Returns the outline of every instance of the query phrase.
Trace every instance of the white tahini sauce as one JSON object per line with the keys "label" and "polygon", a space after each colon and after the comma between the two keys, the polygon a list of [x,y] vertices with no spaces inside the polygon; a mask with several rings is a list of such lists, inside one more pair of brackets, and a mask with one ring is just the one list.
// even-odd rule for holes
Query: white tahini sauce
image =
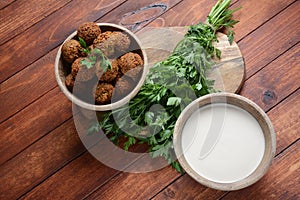
{"label": "white tahini sauce", "polygon": [[[262,160],[265,148],[265,139],[261,127],[255,118],[248,112],[234,105],[222,103],[215,103],[213,104],[205,105],[194,112],[185,123],[182,133],[182,147],[185,158],[192,169],[205,178],[212,181],[222,183],[232,183],[245,178],[251,174],[257,167]],[[209,144],[204,145],[205,142]]]}

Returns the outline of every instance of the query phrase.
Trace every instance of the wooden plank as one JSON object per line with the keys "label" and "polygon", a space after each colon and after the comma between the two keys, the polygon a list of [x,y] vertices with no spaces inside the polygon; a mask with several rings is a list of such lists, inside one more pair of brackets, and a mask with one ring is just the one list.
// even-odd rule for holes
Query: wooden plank
{"label": "wooden plank", "polygon": [[71,105],[68,100],[59,90],[59,88],[56,88],[48,93],[37,101],[31,104],[27,107],[11,118],[0,124],[1,135],[0,140],[0,164],[4,163],[4,162],[24,149],[35,141],[42,137],[50,131],[72,116]]}
{"label": "wooden plank", "polygon": [[261,199],[262,196],[265,199],[276,199],[280,200],[291,199],[299,199],[300,197],[299,189],[300,181],[300,140],[299,140],[275,159],[266,175],[259,181],[255,185],[236,192],[231,192],[222,199],[228,200],[239,199]]}
{"label": "wooden plank", "polygon": [[[300,2],[296,0],[296,2],[270,20],[263,26],[256,30],[250,35],[238,43],[242,52],[244,55],[245,62],[247,67],[246,78],[248,78],[261,69],[267,64],[291,47],[300,41],[300,23],[297,22],[300,21],[299,8],[300,10]],[[260,51],[263,47],[264,51]],[[260,54],[256,54],[259,50]],[[274,1],[275,4],[278,3]],[[276,47],[273,46],[276,45]]]}
{"label": "wooden plank", "polygon": [[[59,10],[33,26],[28,29],[13,39],[0,46],[0,54],[1,58],[0,63],[0,82],[2,82],[14,74],[44,55],[51,50],[64,41],[65,38],[72,32],[77,29],[78,25],[87,21],[94,21],[113,9],[115,7],[124,2],[126,0],[114,0],[116,1],[105,0],[101,1],[97,0],[74,0]],[[29,39],[27,38],[35,38],[33,39]]]}
{"label": "wooden plank", "polygon": [[160,191],[161,187],[167,185],[171,181],[175,179],[178,174],[175,170],[168,166],[158,171],[152,172],[135,174],[133,173],[122,173],[115,177],[102,187],[101,187],[94,193],[87,197],[87,199],[144,199],[148,199],[154,194]]}
{"label": "wooden plank", "polygon": [[106,15],[97,22],[103,22],[116,23],[125,27],[132,31],[136,31],[141,29],[144,26],[170,9],[175,5],[183,0],[161,0],[157,1],[149,0],[144,0],[142,1],[137,1],[133,3],[132,1],[128,1],[118,7],[118,10],[122,10],[122,12],[111,12]]}
{"label": "wooden plank", "polygon": [[[250,1],[244,0],[240,0],[231,7],[236,8],[242,6],[243,8],[239,11],[234,14],[234,18],[241,22],[236,25],[235,32],[236,30],[235,41],[239,40],[273,17],[284,8],[292,3],[295,0],[291,0],[283,1],[285,0],[271,1],[265,0],[254,3]],[[206,16],[211,8],[215,2],[213,1],[200,1],[188,0],[181,3],[177,6],[172,9],[167,13],[158,18],[152,22],[147,26],[152,27],[177,26],[184,26],[198,23],[205,20]],[[189,12],[182,12],[182,8],[186,8]]]}
{"label": "wooden plank", "polygon": [[49,199],[82,199],[85,195],[88,192],[94,187],[103,184],[106,180],[115,175],[117,171],[113,169],[107,167],[97,160],[89,153],[85,153],[77,159],[69,164],[64,168],[59,171],[54,175],[50,177],[37,187],[32,190],[20,199],[43,199],[46,197]]}
{"label": "wooden plank", "polygon": [[[120,172],[116,170],[106,166],[99,161],[89,153],[87,152],[81,156],[77,159],[72,162],[50,177],[37,187],[32,190],[27,194],[26,194],[20,199],[41,199],[46,196],[50,199],[81,199],[91,192],[93,191],[93,189],[103,184],[112,177],[116,176]],[[99,151],[103,151],[107,148],[104,146],[108,144],[104,140],[100,140],[97,144],[90,149],[94,152]],[[145,146],[139,145],[132,149],[131,150],[136,152],[145,151]],[[113,152],[107,151],[105,156],[109,159],[115,153]],[[127,158],[119,158],[119,161],[122,162]],[[46,150],[48,149],[49,144],[46,144]],[[59,153],[64,153],[63,150],[59,150]],[[40,162],[39,165],[44,164],[44,162]]]}
{"label": "wooden plank", "polygon": [[277,146],[276,150],[277,154],[279,153],[290,144],[297,140],[300,136],[300,109],[299,111],[300,105],[300,89],[298,89],[298,90],[278,105],[274,108],[268,112],[268,114],[272,122],[276,132],[277,138]]}
{"label": "wooden plank", "polygon": [[48,54],[40,59],[36,62],[26,68],[11,78],[1,83],[0,98],[0,111],[0,123],[2,122],[31,103],[31,102],[40,97],[50,90],[57,86],[57,84],[55,80],[55,76],[53,71],[54,67],[53,65],[56,54],[58,47]]}
{"label": "wooden plank", "polygon": [[211,189],[201,185],[185,173],[184,175],[162,191],[156,196],[152,199],[158,200],[183,199],[202,199],[209,200],[218,199],[222,197],[226,192],[218,190]]}
{"label": "wooden plank", "polygon": [[[102,137],[100,137],[96,134],[89,136],[85,134],[84,135],[80,135],[81,139],[79,138],[77,130],[82,128],[81,132],[85,131],[88,125],[89,120],[79,113],[76,114],[76,119],[81,121],[83,123],[82,127],[75,126],[72,118],[67,121],[66,122],[26,149],[21,153],[1,166],[0,173],[0,183],[4,185],[0,189],[0,198],[5,197],[9,199],[14,199],[19,197],[30,190],[55,172],[81,154],[98,142]],[[83,139],[91,145],[84,146],[80,140]],[[13,177],[19,177],[17,179]]]}
{"label": "wooden plank", "polygon": [[[299,43],[274,61],[268,65],[259,72],[246,81],[240,93],[242,95],[252,100],[256,103],[266,111],[268,110],[294,91],[298,89],[300,85],[300,72],[299,74],[300,66],[299,64],[300,60],[300,43]],[[259,52],[264,53],[263,46]]]}
{"label": "wooden plank", "polygon": [[[299,108],[300,89],[299,89],[294,93],[269,112],[267,112],[272,122],[276,132],[277,136],[277,147],[276,151],[278,155],[281,151],[295,141],[300,137],[300,127],[297,127],[300,121],[300,113]],[[201,185],[186,174],[173,183],[158,194],[154,199],[208,199],[216,199],[221,197],[226,193],[221,191],[211,189]],[[280,190],[278,186],[277,191]]]}
{"label": "wooden plank", "polygon": [[17,0],[1,0],[0,3],[0,9],[3,9],[4,8],[13,2]]}
{"label": "wooden plank", "polygon": [[275,1],[270,2],[272,1],[266,0],[256,1],[255,4],[251,1],[244,0],[240,0],[232,7],[236,8],[241,7],[243,8],[241,10],[236,12],[233,16],[240,21],[239,23],[235,25],[235,29],[234,30],[236,31],[235,40],[238,41],[254,30],[258,27],[265,23],[272,18],[289,5],[295,1],[293,0],[289,0],[285,1],[281,0],[275,2]]}
{"label": "wooden plank", "polygon": [[52,0],[38,0],[32,1],[22,0],[18,0],[1,10],[0,11],[0,25],[1,23],[0,32],[0,39],[1,37],[0,46],[6,42],[22,32],[33,25],[61,8],[72,0],[64,0],[60,1]]}
{"label": "wooden plank", "polygon": [[18,155],[12,160],[1,166],[0,171],[0,181],[1,185],[0,190],[0,199],[16,199],[27,191],[46,178],[50,174],[59,168],[69,160],[77,156],[85,150],[76,132],[72,118],[65,123],[50,134],[43,138],[37,143],[35,143]]}

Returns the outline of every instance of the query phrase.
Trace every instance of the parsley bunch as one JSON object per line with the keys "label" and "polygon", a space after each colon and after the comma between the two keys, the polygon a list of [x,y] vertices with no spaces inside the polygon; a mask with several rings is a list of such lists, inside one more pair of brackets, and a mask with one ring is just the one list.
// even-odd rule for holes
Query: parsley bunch
{"label": "parsley bunch", "polygon": [[112,141],[117,142],[120,137],[128,138],[124,145],[125,150],[138,141],[149,145],[149,150],[152,157],[162,156],[178,171],[182,173],[182,169],[176,161],[173,149],[172,137],[175,124],[182,110],[192,101],[201,96],[214,92],[213,85],[213,81],[206,78],[206,73],[214,63],[212,62],[211,57],[221,57],[221,51],[213,46],[213,42],[218,42],[216,32],[222,28],[227,29],[230,43],[233,41],[234,32],[230,30],[238,21],[232,20],[232,13],[235,11],[227,9],[232,0],[219,0],[212,9],[207,18],[206,23],[200,23],[196,25],[190,26],[188,31],[184,38],[176,47],[173,52],[167,59],[156,64],[151,68],[144,84],[136,96],[130,100],[129,105],[124,106],[110,112],[95,126],[91,126],[88,132],[102,129],[107,134],[109,134]]}

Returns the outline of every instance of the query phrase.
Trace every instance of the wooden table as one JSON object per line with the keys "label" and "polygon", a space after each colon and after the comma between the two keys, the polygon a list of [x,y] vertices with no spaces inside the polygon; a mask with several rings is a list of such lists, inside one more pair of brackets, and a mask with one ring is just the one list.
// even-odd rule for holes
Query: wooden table
{"label": "wooden table", "polygon": [[80,23],[88,21],[119,23],[135,32],[145,27],[177,26],[190,25],[204,19],[215,1],[199,0],[84,0],[1,0],[0,8],[0,133],[0,199],[83,199],[221,199],[300,199],[300,89],[300,2],[295,0],[236,0],[232,2],[232,8],[244,6],[234,17],[241,21],[236,27],[236,40],[244,56],[246,67],[246,80],[240,94],[256,102],[268,114],[274,125],[277,135],[277,147],[276,156],[268,172],[260,181],[249,187],[238,191],[228,192],[213,190],[200,185],[186,174],[181,175],[170,167],[148,173],[137,174],[118,171],[106,166],[94,158],[83,145],[77,134],[72,115],[72,104],[63,94],[58,87],[54,75],[54,59],[59,46],[68,35],[76,29]]}

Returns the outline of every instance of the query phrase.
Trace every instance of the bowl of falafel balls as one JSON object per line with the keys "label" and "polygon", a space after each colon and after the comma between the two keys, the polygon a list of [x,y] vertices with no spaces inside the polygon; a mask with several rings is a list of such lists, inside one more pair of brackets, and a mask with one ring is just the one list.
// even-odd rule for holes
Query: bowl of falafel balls
{"label": "bowl of falafel balls", "polygon": [[135,96],[144,82],[148,70],[147,65],[147,60],[145,52],[142,48],[138,38],[129,30],[119,25],[108,23],[103,23],[87,22],[80,25],[77,30],[70,35],[63,43],[58,50],[55,62],[55,75],[58,84],[63,93],[75,104],[83,108],[96,111],[103,111],[112,110],[122,106],[129,102],[131,98]]}

